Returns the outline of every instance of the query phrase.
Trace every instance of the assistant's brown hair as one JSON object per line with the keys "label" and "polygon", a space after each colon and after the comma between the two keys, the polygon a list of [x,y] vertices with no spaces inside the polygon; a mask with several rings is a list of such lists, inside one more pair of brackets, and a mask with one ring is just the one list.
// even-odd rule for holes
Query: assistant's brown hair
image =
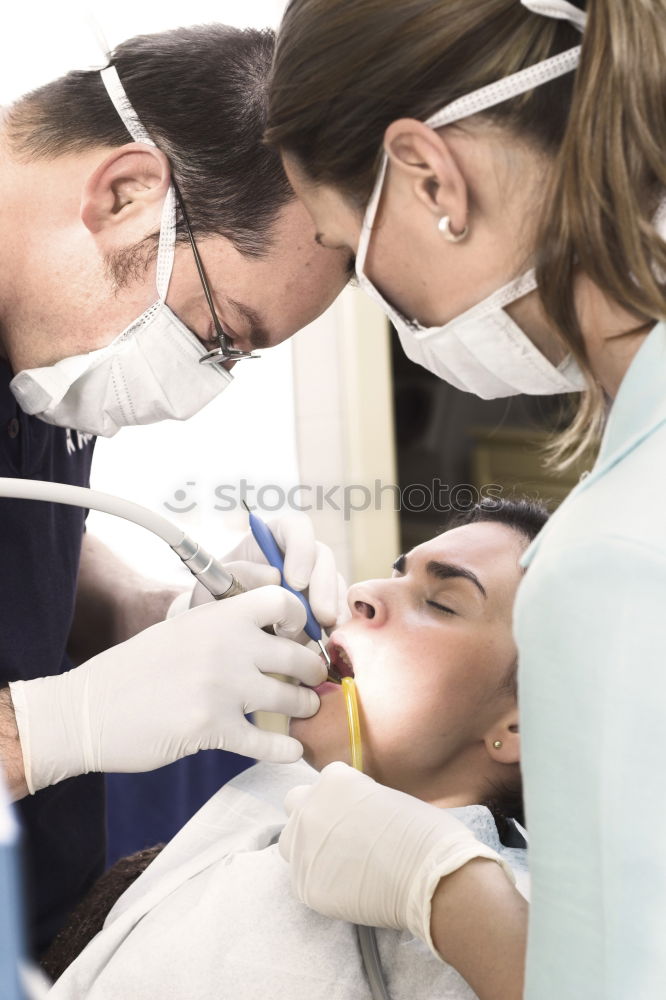
{"label": "assistant's brown hair", "polygon": [[[589,12],[578,70],[485,111],[482,118],[504,127],[548,155],[554,162],[548,189],[535,207],[542,215],[535,257],[541,299],[564,341],[586,373],[589,382],[571,426],[558,444],[557,456],[574,459],[599,432],[606,408],[603,394],[592,373],[586,354],[574,297],[574,274],[582,270],[605,292],[636,317],[636,327],[666,317],[666,245],[651,221],[666,186],[666,2],[657,0],[575,0]],[[470,92],[581,43],[580,33],[569,23],[536,14],[512,0],[290,0],[278,37],[269,108],[267,140],[296,157],[311,180],[335,186],[361,208],[368,200],[379,163],[384,132],[390,122],[404,116],[425,119],[445,105]]]}

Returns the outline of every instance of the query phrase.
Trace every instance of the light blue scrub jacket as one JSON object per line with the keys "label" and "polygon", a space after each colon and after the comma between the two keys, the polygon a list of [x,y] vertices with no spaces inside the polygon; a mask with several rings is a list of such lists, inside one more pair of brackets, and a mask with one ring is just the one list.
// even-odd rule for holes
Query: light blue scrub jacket
{"label": "light blue scrub jacket", "polygon": [[534,1000],[662,1000],[666,997],[666,325],[659,323],[645,339],[622,382],[610,414],[599,456],[590,475],[579,483],[525,553],[526,575],[519,589],[513,624],[518,646],[523,766],[532,886],[525,998]]}

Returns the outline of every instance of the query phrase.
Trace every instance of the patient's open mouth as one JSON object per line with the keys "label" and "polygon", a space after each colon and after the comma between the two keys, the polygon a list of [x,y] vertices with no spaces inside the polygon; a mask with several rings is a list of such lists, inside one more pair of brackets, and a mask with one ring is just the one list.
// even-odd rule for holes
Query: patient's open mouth
{"label": "patient's open mouth", "polygon": [[340,677],[354,677],[354,672],[352,660],[347,650],[335,639],[331,639],[326,646],[327,651],[334,669]]}

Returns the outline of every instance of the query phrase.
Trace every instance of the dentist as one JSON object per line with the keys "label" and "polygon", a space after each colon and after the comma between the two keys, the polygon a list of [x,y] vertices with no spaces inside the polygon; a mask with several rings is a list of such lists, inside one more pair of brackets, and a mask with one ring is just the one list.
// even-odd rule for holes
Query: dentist
{"label": "dentist", "polygon": [[[88,485],[95,435],[111,436],[124,426],[190,417],[228,386],[235,358],[288,338],[326,308],[347,281],[348,256],[314,246],[312,223],[290,188],[276,154],[263,146],[268,74],[274,47],[273,34],[210,25],[133,39],[120,46],[104,72],[76,72],[41,88],[4,111],[0,124],[0,229],[0,475]],[[202,600],[138,576],[85,531],[85,511],[56,504],[0,500],[0,759],[24,829],[32,945],[40,953],[105,864],[104,772],[143,772],[211,747],[275,761],[296,761],[303,749],[294,738],[261,732],[245,718],[256,708],[307,717],[320,706],[315,692],[267,677],[270,670],[314,686],[326,675],[318,655],[295,641],[306,621],[301,603],[276,585],[172,614]],[[323,626],[337,617],[338,581],[331,552],[316,543],[308,522],[284,519],[273,526],[286,557],[286,575],[295,588],[310,586],[311,603]],[[229,558],[243,561],[234,570],[246,588],[280,582],[249,538]],[[185,210],[203,262],[215,315],[211,314],[182,215]]]}
{"label": "dentist", "polygon": [[[516,606],[523,767],[533,885],[525,991],[530,1000],[657,998],[666,983],[666,856],[665,852],[666,694],[664,606],[666,587],[666,255],[663,200],[666,190],[666,7],[663,0],[590,0],[586,5],[559,0],[290,0],[278,38],[267,137],[282,154],[289,178],[314,218],[320,245],[354,251],[359,284],[387,311],[408,356],[455,386],[483,397],[580,392],[576,416],[558,447],[560,460],[577,455],[604,430],[596,465],[572,493],[522,558],[526,573]],[[301,898],[329,913],[362,923],[404,927],[421,936],[465,975],[472,949],[489,948],[489,980],[472,984],[480,997],[521,996],[524,940],[513,890],[497,868],[495,893],[485,894],[475,873],[487,860],[456,864],[455,836],[445,865],[428,849],[436,820],[388,789],[375,788],[369,823],[355,821],[370,793],[362,776],[335,764],[308,793],[296,794],[282,844]],[[354,856],[346,880],[327,884],[327,856]],[[453,919],[460,899],[478,899],[477,917],[463,928]]]}

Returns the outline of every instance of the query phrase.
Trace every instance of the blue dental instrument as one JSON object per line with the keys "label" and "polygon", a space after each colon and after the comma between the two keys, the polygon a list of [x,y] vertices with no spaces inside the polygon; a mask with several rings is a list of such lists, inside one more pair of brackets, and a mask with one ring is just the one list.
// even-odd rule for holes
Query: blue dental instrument
{"label": "blue dental instrument", "polygon": [[268,525],[259,517],[252,512],[245,501],[242,501],[249,515],[249,521],[251,532],[261,551],[270,565],[278,569],[281,577],[281,586],[289,592],[295,595],[305,608],[306,614],[306,624],[304,630],[307,636],[317,643],[325,659],[330,680],[341,683],[335,674],[330,657],[325,647],[322,636],[322,630],[314,615],[307,599],[303,593],[292,588],[286,581],[284,574],[284,557]]}

